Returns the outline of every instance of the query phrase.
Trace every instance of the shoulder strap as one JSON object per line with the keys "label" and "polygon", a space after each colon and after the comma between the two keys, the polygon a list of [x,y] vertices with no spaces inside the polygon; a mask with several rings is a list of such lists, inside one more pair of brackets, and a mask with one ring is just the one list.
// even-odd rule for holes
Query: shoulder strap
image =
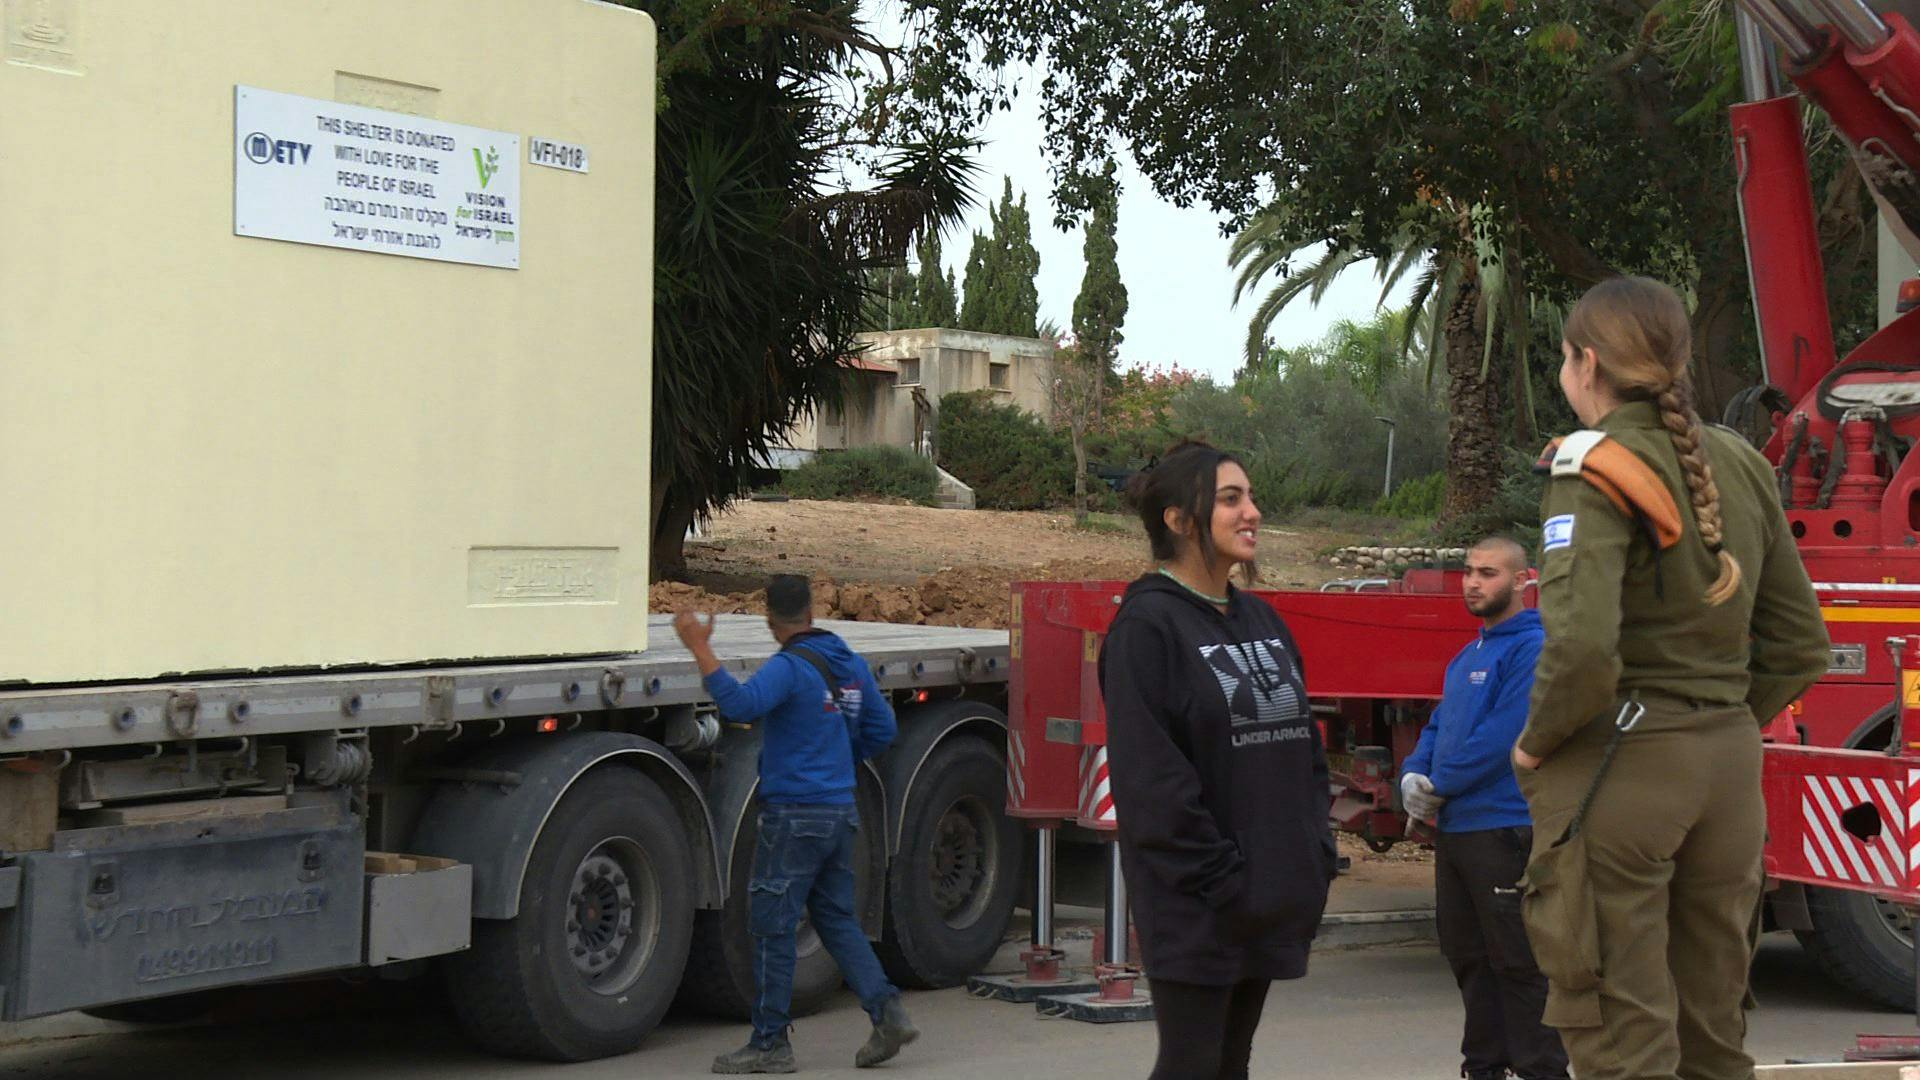
{"label": "shoulder strap", "polygon": [[828,663],[822,655],[800,643],[794,642],[783,647],[782,651],[796,654],[812,666],[820,675],[842,719],[849,742],[849,750],[854,754],[856,766],[861,756],[857,748],[859,744],[855,729],[856,718],[848,708],[843,692]]}
{"label": "shoulder strap", "polygon": [[1679,507],[1666,483],[1639,456],[1601,431],[1583,430],[1550,442],[1535,466],[1536,472],[1544,472],[1553,477],[1579,476],[1605,495],[1622,513],[1643,523],[1660,551],[1673,547],[1684,534],[1684,524]]}
{"label": "shoulder strap", "polygon": [[782,651],[797,655],[811,665],[822,678],[837,707],[842,706],[842,691],[826,659],[817,652],[799,643],[794,643],[786,646]]}

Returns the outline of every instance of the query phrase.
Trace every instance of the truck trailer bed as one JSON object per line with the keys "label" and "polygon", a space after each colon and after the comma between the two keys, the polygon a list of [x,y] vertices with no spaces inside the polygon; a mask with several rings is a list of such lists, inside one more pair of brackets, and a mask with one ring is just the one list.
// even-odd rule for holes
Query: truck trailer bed
{"label": "truck trailer bed", "polygon": [[[437,663],[397,668],[286,673],[234,673],[58,688],[22,687],[0,691],[0,754],[342,729],[413,726],[428,731],[542,713],[564,716],[607,709],[682,705],[707,701],[694,661],[672,633],[669,615],[649,619],[649,650],[639,653],[502,662]],[[818,624],[839,634],[871,663],[880,687],[899,691],[1007,681],[1010,639],[1007,631],[825,620]],[[764,621],[756,615],[719,615],[713,645],[728,670],[749,674],[776,651]]]}

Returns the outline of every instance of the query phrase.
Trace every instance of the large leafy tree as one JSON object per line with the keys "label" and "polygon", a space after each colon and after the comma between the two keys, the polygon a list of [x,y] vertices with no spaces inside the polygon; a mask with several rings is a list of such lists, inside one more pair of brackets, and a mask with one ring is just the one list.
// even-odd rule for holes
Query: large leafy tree
{"label": "large leafy tree", "polygon": [[[744,489],[757,463],[815,403],[837,399],[844,363],[856,352],[873,270],[902,265],[915,235],[960,216],[970,201],[968,143],[935,134],[917,135],[856,107],[843,81],[866,60],[889,60],[889,51],[868,34],[853,5],[826,0],[628,0],[655,16],[661,37],[657,131],[652,548],[655,577],[682,573],[684,532],[696,518],[723,506]],[[875,179],[866,189],[849,189],[837,180],[854,159]],[[893,133],[888,143],[872,136],[884,126]]]}
{"label": "large leafy tree", "polygon": [[985,234],[975,232],[964,279],[964,296],[959,319],[961,329],[1026,337],[1039,337],[1037,278],[1041,259],[1031,239],[1031,223],[1024,192],[1016,203],[1010,178],[1004,181],[1003,195],[998,205],[990,208],[990,231]]}
{"label": "large leafy tree", "polygon": [[[1215,0],[908,0],[919,37],[917,98],[901,116],[992,112],[1013,90],[1003,72],[1029,62],[1049,72],[1041,87],[1059,204],[1070,215],[1095,205],[1112,155],[1125,147],[1160,194],[1182,205],[1204,201],[1238,230],[1264,209],[1284,221],[1287,243],[1275,267],[1284,276],[1296,251],[1309,262],[1331,248],[1350,261],[1419,248],[1456,272],[1437,304],[1450,371],[1465,372],[1469,353],[1483,357],[1473,377],[1503,391],[1525,368],[1511,358],[1534,339],[1522,320],[1538,305],[1563,305],[1592,283],[1621,271],[1645,272],[1680,284],[1693,299],[1697,381],[1709,407],[1752,377],[1751,327],[1724,106],[1737,95],[1729,4],[1716,0],[1413,0],[1389,4],[1326,0],[1250,3]],[[1822,229],[1845,318],[1865,303],[1861,249],[1867,212],[1835,141],[1825,139],[1817,173]],[[1467,437],[1497,440],[1521,393],[1510,393]],[[1481,270],[1500,267],[1500,289],[1489,289]]]}

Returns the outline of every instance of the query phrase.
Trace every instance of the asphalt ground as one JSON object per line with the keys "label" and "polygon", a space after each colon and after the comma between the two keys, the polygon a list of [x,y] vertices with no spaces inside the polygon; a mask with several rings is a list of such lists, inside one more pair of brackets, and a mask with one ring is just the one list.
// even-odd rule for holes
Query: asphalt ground
{"label": "asphalt ground", "polygon": [[[405,1077],[414,1080],[557,1077],[576,1079],[704,1076],[710,1059],[744,1041],[744,1024],[674,1014],[632,1056],[568,1066],[495,1059],[468,1048],[448,1015],[416,987],[375,985],[277,1004],[262,990],[262,1019],[253,1022],[147,1029],[74,1020],[42,1021],[9,1034],[51,1036],[85,1027],[101,1033],[0,1045],[0,1075],[65,1080],[124,1080],[135,1077],[271,1077],[280,1080]],[[1307,979],[1275,985],[1256,1044],[1253,1076],[1274,1078],[1446,1078],[1456,1076],[1460,1006],[1447,966],[1432,943],[1317,950]],[[898,1075],[943,1080],[1145,1076],[1156,1045],[1151,1023],[1100,1025],[1039,1018],[1034,1008],[973,999],[960,990],[909,994],[909,1006],[924,1036],[883,1070],[853,1070],[852,1057],[869,1024],[850,995],[842,993],[825,1012],[800,1020],[793,1037],[803,1073],[825,1077]],[[1754,1014],[1748,1043],[1760,1062],[1835,1059],[1862,1032],[1903,1034],[1914,1031],[1914,1018],[1868,1008],[1827,982],[1789,936],[1774,935],[1765,943],[1754,976],[1762,1008]],[[1062,934],[1076,961],[1086,954],[1081,939]],[[1017,946],[1009,946],[998,962],[1007,967]]]}

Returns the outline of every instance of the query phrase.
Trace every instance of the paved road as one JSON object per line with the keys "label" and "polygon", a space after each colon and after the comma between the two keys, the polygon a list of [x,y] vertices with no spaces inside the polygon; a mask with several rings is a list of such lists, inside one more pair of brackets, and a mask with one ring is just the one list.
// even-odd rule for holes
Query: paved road
{"label": "paved road", "polygon": [[[635,1056],[565,1068],[486,1058],[467,1048],[442,1014],[389,991],[356,1011],[335,1011],[304,1022],[268,1022],[233,1028],[192,1027],[119,1033],[0,1048],[0,1077],[29,1076],[46,1080],[119,1080],[149,1076],[273,1077],[278,1080],[480,1080],[491,1077],[587,1079],[702,1076],[711,1057],[740,1043],[745,1028],[701,1019],[672,1017]],[[1445,963],[1431,945],[1317,953],[1308,979],[1275,987],[1256,1047],[1254,1076],[1273,1078],[1443,1078],[1455,1076],[1459,1007]],[[883,1073],[852,1070],[851,1056],[868,1026],[854,1001],[844,995],[828,1012],[802,1021],[793,1036],[807,1074],[871,1079],[886,1074],[944,1080],[1017,1080],[1054,1077],[1144,1076],[1155,1045],[1150,1024],[1098,1026],[1036,1019],[1031,1009],[970,999],[958,990],[910,995],[911,1009],[927,1034]],[[1859,1031],[1907,1033],[1913,1019],[1863,1008],[1822,979],[1790,939],[1777,936],[1764,949],[1756,974],[1764,1009],[1754,1016],[1750,1044],[1762,1062],[1837,1055]]]}

